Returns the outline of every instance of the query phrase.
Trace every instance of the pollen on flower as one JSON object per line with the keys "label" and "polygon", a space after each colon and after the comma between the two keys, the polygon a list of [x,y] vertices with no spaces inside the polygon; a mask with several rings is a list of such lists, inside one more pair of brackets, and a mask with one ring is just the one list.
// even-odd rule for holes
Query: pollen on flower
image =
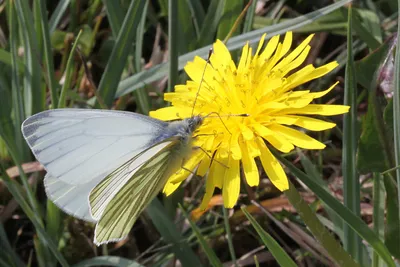
{"label": "pollen on flower", "polygon": [[[203,176],[207,174],[205,195],[199,208],[206,208],[216,188],[221,188],[225,207],[232,207],[236,204],[240,191],[240,165],[243,170],[245,181],[251,186],[257,186],[260,179],[256,159],[260,160],[263,169],[270,180],[280,191],[288,190],[288,181],[282,166],[269,150],[269,145],[286,154],[296,147],[308,149],[323,149],[325,145],[301,131],[297,131],[298,127],[311,131],[321,131],[333,128],[336,124],[311,117],[308,115],[319,115],[330,116],[348,112],[349,106],[337,105],[313,104],[314,99],[320,98],[328,93],[336,86],[337,82],[325,91],[315,92],[308,90],[295,90],[299,86],[324,75],[333,70],[339,64],[335,61],[319,67],[311,65],[301,66],[307,57],[311,48],[309,44],[313,35],[308,36],[304,41],[290,52],[292,41],[292,32],[288,32],[281,42],[278,36],[273,36],[264,47],[264,42],[266,35],[262,36],[255,53],[247,43],[244,47],[237,66],[225,45],[218,39],[213,46],[213,53],[208,62],[197,56],[183,68],[190,79],[185,85],[176,85],[175,92],[164,94],[165,100],[171,102],[171,106],[151,112],[150,115],[162,120],[170,120],[186,118],[192,116],[192,108],[195,115],[203,113],[206,117],[203,123],[194,134],[196,137],[193,146],[201,147],[209,154],[196,150],[184,165],[187,170],[197,169],[197,174]],[[163,191],[168,195],[171,194],[190,173],[183,169],[170,177]],[[248,116],[231,116],[238,114],[248,114]],[[192,107],[197,95],[196,106]],[[215,155],[212,162],[209,155]],[[215,116],[206,116],[208,114],[218,114]]]}

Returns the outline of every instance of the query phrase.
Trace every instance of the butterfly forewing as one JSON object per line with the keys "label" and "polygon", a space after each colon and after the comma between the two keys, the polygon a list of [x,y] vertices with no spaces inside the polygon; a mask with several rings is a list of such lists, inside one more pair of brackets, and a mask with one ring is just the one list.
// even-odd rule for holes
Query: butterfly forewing
{"label": "butterfly forewing", "polygon": [[53,177],[60,179],[69,184],[84,184],[93,179],[102,179],[142,150],[146,149],[146,144],[168,125],[164,122],[134,113],[114,111],[73,109],[48,110],[27,119],[22,126],[24,136],[36,157]]}
{"label": "butterfly forewing", "polygon": [[[138,169],[134,173],[128,180],[107,204],[96,226],[95,233],[95,242],[97,245],[120,240],[126,237],[139,215],[151,200],[155,197],[165,184],[171,174],[179,169],[182,159],[182,155],[179,150],[181,145],[177,139],[173,141],[164,142],[154,146],[161,148],[157,154],[150,158]],[[98,191],[105,191],[104,187],[109,187],[112,182],[108,181],[95,186],[91,195],[91,204],[94,196],[99,196]],[[115,177],[110,176],[109,181]]]}

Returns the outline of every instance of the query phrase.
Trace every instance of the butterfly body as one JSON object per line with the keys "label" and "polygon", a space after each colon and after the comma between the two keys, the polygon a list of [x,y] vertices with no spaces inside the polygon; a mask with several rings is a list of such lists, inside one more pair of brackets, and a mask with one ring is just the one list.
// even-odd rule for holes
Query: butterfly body
{"label": "butterfly body", "polygon": [[192,150],[192,133],[202,124],[202,117],[196,116],[181,121],[165,122],[135,113],[119,111],[76,109],[57,109],[45,111],[34,115],[23,122],[22,127],[23,134],[34,155],[47,171],[44,182],[47,195],[59,208],[77,218],[96,223],[95,241],[97,245],[120,240],[126,237],[137,218],[147,205],[163,187],[170,176],[180,168]]}

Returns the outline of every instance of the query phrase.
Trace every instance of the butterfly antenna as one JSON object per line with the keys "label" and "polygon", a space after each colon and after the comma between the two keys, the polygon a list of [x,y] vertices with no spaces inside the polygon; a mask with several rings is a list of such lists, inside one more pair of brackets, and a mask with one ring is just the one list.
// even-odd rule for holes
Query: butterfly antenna
{"label": "butterfly antenna", "polygon": [[197,90],[193,105],[191,115],[192,118],[194,114],[194,112],[195,107],[199,94],[203,81],[207,66],[209,64],[211,55],[212,55],[213,50],[212,46],[209,50],[209,52],[205,67],[203,71],[203,72],[199,86],[199,89]]}

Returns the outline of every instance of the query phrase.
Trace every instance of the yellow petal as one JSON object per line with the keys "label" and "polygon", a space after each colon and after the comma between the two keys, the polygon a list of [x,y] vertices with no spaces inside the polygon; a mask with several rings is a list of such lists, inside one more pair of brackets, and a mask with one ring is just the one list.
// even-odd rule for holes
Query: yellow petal
{"label": "yellow petal", "polygon": [[213,195],[215,187],[213,179],[212,171],[212,167],[209,174],[209,175],[206,176],[206,188],[204,196],[201,203],[199,207],[200,210],[205,210],[207,207],[209,202]]}
{"label": "yellow petal", "polygon": [[288,109],[281,112],[281,113],[288,114],[300,114],[319,115],[323,115],[327,116],[336,115],[347,113],[350,107],[349,106],[339,105],[334,105],[314,104],[309,104],[308,106],[298,109]]}
{"label": "yellow petal", "polygon": [[238,143],[239,135],[239,131],[235,131],[230,138],[231,138],[230,144],[230,148],[232,155],[232,157],[236,160],[240,160],[241,158],[242,157],[240,148]]}
{"label": "yellow petal", "polygon": [[161,108],[155,111],[150,111],[149,116],[162,120],[172,120],[181,119],[181,110],[176,107],[172,106],[171,107]]}
{"label": "yellow petal", "polygon": [[227,170],[228,170],[228,157],[226,156],[221,155],[221,151],[219,149],[216,155],[215,154],[215,159],[212,163],[209,176],[213,176],[212,177],[214,184],[214,186],[220,188],[220,190],[223,186],[223,179]]}
{"label": "yellow petal", "polygon": [[177,183],[173,183],[167,182],[165,186],[164,185],[163,193],[167,196],[171,195],[179,186],[181,183],[182,182]]}
{"label": "yellow petal", "polygon": [[324,96],[332,90],[339,82],[337,82],[334,84],[326,90],[320,92],[310,93],[310,94],[314,99],[319,98]]}
{"label": "yellow petal", "polygon": [[[314,35],[315,34],[311,34],[299,45],[284,59],[278,64],[277,64],[276,68],[280,68],[288,64],[294,60],[295,60],[297,56],[303,52],[307,47],[309,47],[308,45],[313,37]],[[302,60],[300,64],[303,62],[304,62],[306,55],[307,57],[308,52],[307,50],[307,52],[304,56],[303,54],[304,59]]]}
{"label": "yellow petal", "polygon": [[259,57],[259,64],[262,65],[266,61],[269,59],[276,49],[279,42],[279,35],[275,35],[277,36],[273,36],[269,41],[266,47]]}
{"label": "yellow petal", "polygon": [[274,124],[269,126],[269,129],[283,136],[290,142],[294,145],[301,148],[312,149],[322,149],[326,146],[322,143],[297,130],[284,126],[278,124]]}
{"label": "yellow petal", "polygon": [[272,145],[277,149],[285,153],[289,152],[294,149],[294,146],[284,137],[280,135],[275,133],[266,127],[262,125],[256,123],[253,127],[259,135],[265,139]]}
{"label": "yellow petal", "polygon": [[289,187],[287,177],[282,167],[276,158],[274,157],[266,146],[264,142],[261,138],[257,138],[258,143],[261,153],[260,159],[263,167],[267,175],[270,180],[274,185],[276,187],[281,191],[286,191]]}
{"label": "yellow petal", "polygon": [[245,140],[249,140],[253,139],[254,135],[252,131],[245,125],[242,123],[240,123],[239,126],[242,133],[242,135]]}
{"label": "yellow petal", "polygon": [[242,152],[242,164],[246,180],[249,186],[257,186],[259,183],[259,175],[257,166],[254,159],[250,154],[246,144],[246,142],[244,142],[240,144],[240,145]]}
{"label": "yellow petal", "polygon": [[249,51],[249,46],[247,42],[246,45],[243,47],[242,52],[238,66],[238,70],[240,71],[244,69],[247,64],[248,57]]}
{"label": "yellow petal", "polygon": [[264,43],[265,37],[266,37],[266,33],[264,33],[260,39],[255,55],[256,56],[258,56],[261,49]]}
{"label": "yellow petal", "polygon": [[170,177],[169,180],[170,183],[179,183],[186,179],[186,178],[192,173],[187,170],[193,170],[200,162],[204,156],[205,156],[203,151],[201,150],[196,150],[184,164],[183,168],[182,168],[177,172]]}
{"label": "yellow petal", "polygon": [[197,171],[197,175],[204,177],[207,172],[208,171],[210,167],[210,163],[211,161],[210,157],[206,156],[204,156],[200,163]]}
{"label": "yellow petal", "polygon": [[239,161],[237,160],[232,159],[234,158],[229,158],[229,165],[228,163],[229,169],[225,172],[223,188],[222,189],[222,193],[224,201],[224,206],[227,208],[232,208],[236,203],[238,199],[240,191],[240,182]]}
{"label": "yellow petal", "polygon": [[325,130],[330,129],[336,126],[336,124],[334,123],[328,122],[321,120],[313,118],[298,116],[289,116],[297,121],[294,124],[305,129],[315,131],[321,131]]}
{"label": "yellow petal", "polygon": [[274,122],[280,124],[291,125],[296,124],[296,123],[298,119],[296,116],[273,116],[271,120],[271,122]]}

